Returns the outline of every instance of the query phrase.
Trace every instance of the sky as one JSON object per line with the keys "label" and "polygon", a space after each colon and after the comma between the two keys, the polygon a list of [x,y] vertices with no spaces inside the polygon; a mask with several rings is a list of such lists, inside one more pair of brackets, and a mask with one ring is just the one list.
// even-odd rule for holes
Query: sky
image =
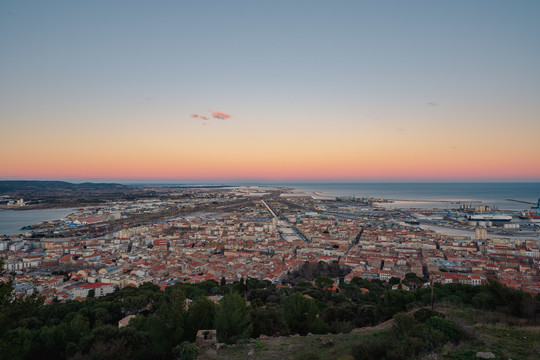
{"label": "sky", "polygon": [[0,179],[36,179],[150,181],[540,181],[540,1],[207,1],[27,1],[3,0],[0,6]]}

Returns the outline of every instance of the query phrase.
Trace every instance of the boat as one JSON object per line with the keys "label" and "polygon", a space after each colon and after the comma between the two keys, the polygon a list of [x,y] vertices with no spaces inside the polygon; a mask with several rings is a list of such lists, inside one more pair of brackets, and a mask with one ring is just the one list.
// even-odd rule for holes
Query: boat
{"label": "boat", "polygon": [[527,219],[535,222],[539,221],[540,223],[540,213],[536,212],[532,210],[527,210],[529,211],[524,211],[520,213],[519,218],[522,219]]}
{"label": "boat", "polygon": [[509,222],[513,219],[511,215],[502,214],[498,213],[474,213],[469,215],[468,215],[467,219],[470,221],[481,221],[500,222],[498,223],[505,222]]}
{"label": "boat", "polygon": [[534,222],[540,221],[540,198],[539,198],[536,204],[532,202],[520,200],[510,199],[505,199],[508,201],[512,201],[522,203],[531,204],[533,205],[530,210],[526,210],[521,212],[519,216],[520,219],[527,219]]}

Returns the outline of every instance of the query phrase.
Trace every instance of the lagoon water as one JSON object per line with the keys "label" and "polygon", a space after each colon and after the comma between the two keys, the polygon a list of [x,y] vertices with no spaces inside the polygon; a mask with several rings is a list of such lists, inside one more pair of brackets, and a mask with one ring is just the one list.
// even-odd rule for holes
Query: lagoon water
{"label": "lagoon water", "polygon": [[0,235],[11,235],[27,232],[19,229],[25,226],[38,224],[47,221],[58,220],[63,218],[74,211],[74,209],[56,209],[34,210],[6,210],[0,209]]}

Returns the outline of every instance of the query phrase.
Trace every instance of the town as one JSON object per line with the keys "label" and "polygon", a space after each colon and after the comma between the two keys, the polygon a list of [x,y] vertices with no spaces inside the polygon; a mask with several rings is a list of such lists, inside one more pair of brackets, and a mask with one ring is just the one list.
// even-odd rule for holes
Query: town
{"label": "town", "polygon": [[511,288],[534,294],[540,293],[540,251],[535,239],[488,236],[484,228],[478,227],[473,236],[445,235],[403,220],[412,218],[413,212],[376,206],[377,199],[339,198],[297,193],[288,188],[247,186],[216,188],[154,188],[159,197],[107,202],[96,206],[80,208],[61,220],[33,226],[25,233],[0,237],[0,255],[4,270],[0,282],[12,281],[15,294],[20,296],[38,293],[45,297],[45,303],[84,299],[89,296],[99,297],[128,286],[137,287],[148,282],[158,285],[163,289],[178,282],[195,283],[212,280],[222,283],[251,278],[285,286],[289,285],[289,275],[306,263],[336,263],[348,273],[340,279],[334,279],[335,283],[349,282],[355,277],[388,281],[408,291],[406,284],[399,285],[406,274],[413,273],[426,280],[426,287],[431,282],[484,285],[488,278],[495,279]]}

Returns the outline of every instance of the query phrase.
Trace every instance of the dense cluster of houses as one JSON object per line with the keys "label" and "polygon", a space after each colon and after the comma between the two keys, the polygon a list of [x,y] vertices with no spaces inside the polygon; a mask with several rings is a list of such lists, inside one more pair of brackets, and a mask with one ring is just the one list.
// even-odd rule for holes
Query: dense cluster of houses
{"label": "dense cluster of houses", "polygon": [[392,218],[371,220],[345,218],[318,212],[293,211],[286,215],[288,220],[277,220],[264,202],[255,200],[248,205],[227,213],[210,213],[187,216],[156,224],[127,228],[105,237],[94,239],[74,238],[38,239],[30,240],[18,235],[0,240],[0,255],[3,259],[4,275],[0,281],[12,280],[17,294],[42,293],[48,301],[81,299],[90,295],[100,297],[126,286],[138,286],[145,282],[152,282],[164,288],[176,282],[231,281],[241,278],[254,278],[280,283],[286,275],[306,262],[335,261],[352,269],[344,280],[349,281],[356,276],[368,279],[388,280],[394,278],[402,279],[408,272],[444,283],[456,282],[474,285],[483,284],[489,277],[497,279],[511,287],[534,293],[540,293],[540,251],[533,240],[488,239],[482,240],[443,235],[415,227],[398,225]]}

